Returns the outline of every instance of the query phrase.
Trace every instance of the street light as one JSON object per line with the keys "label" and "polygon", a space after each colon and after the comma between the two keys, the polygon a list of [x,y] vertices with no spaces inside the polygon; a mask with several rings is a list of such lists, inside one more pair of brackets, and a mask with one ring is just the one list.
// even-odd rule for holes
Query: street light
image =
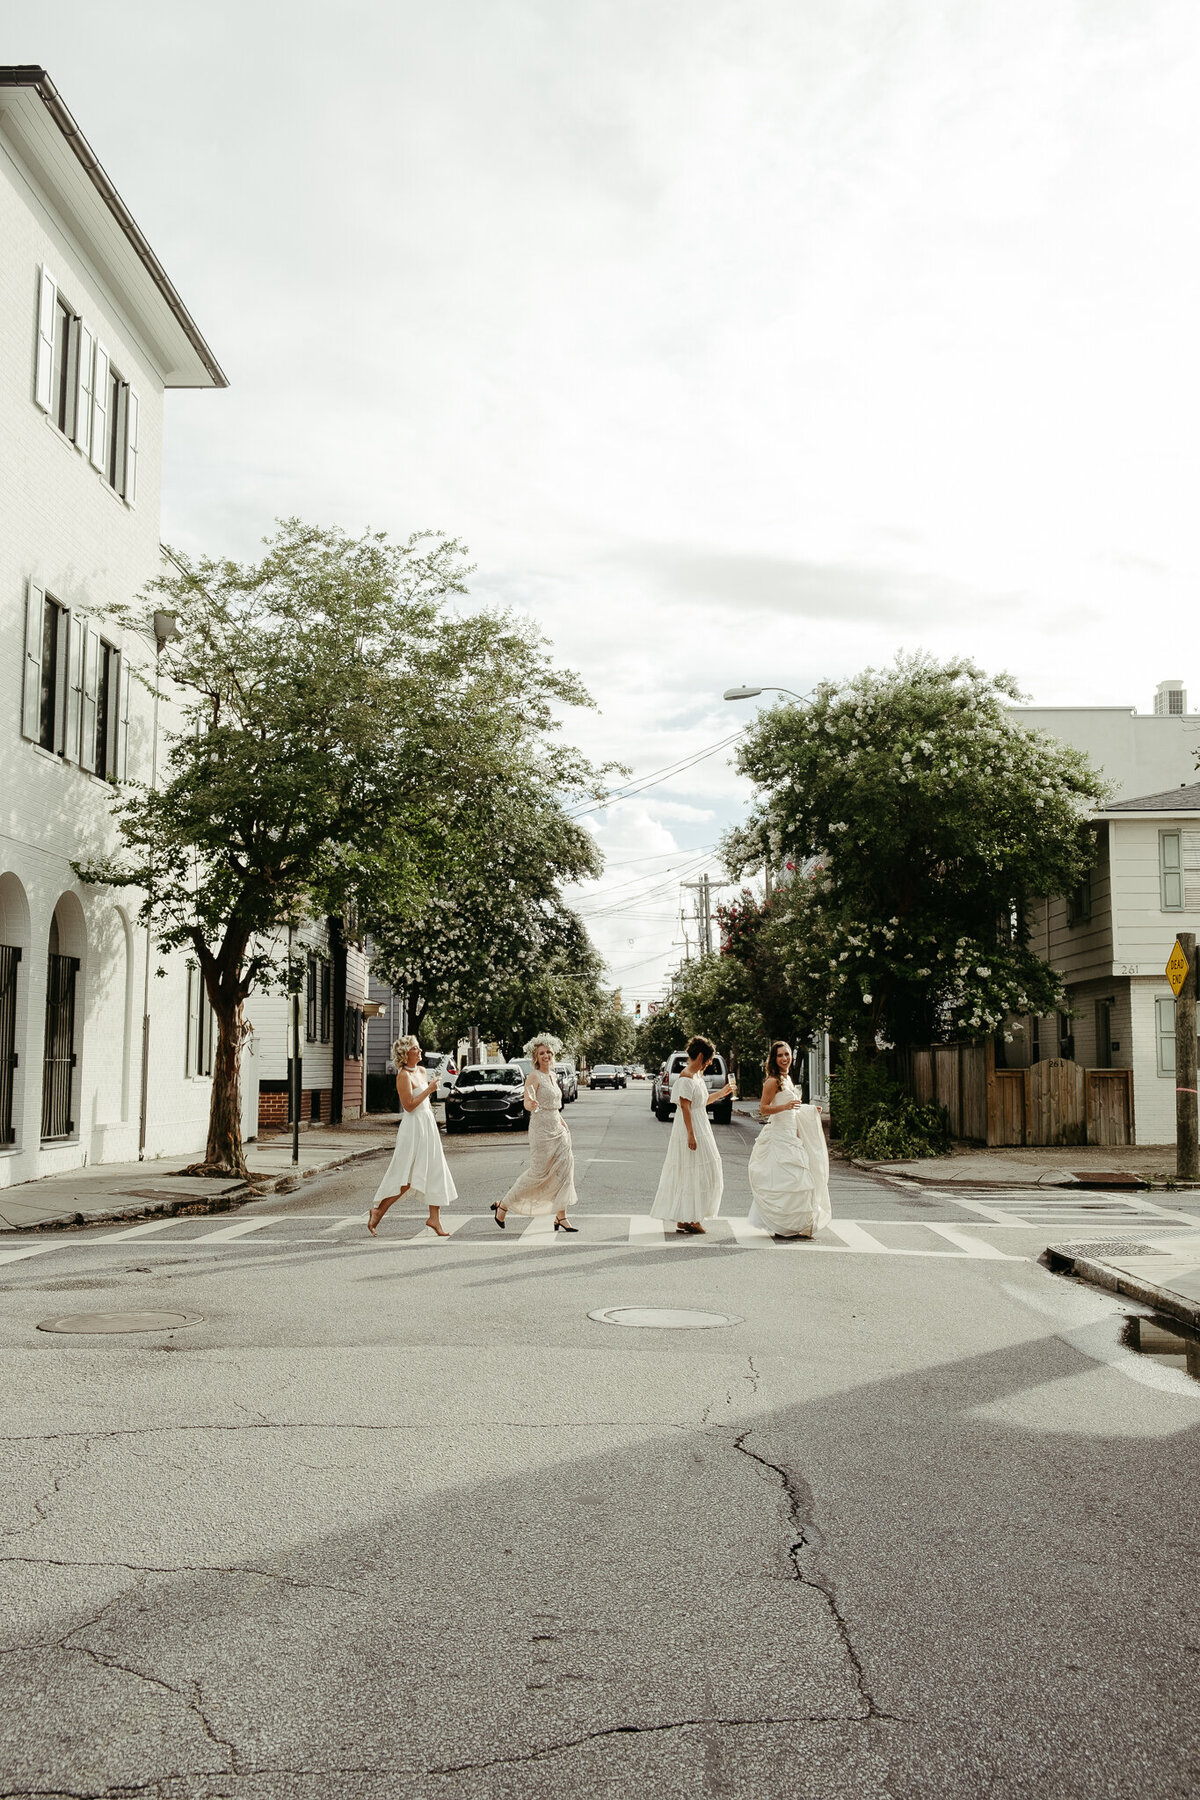
{"label": "street light", "polygon": [[772,684],[768,684],[764,687],[758,686],[736,686],[725,690],[722,698],[726,701],[741,700],[759,696],[768,691],[774,691],[789,695],[798,700],[804,700],[803,696],[792,690]]}

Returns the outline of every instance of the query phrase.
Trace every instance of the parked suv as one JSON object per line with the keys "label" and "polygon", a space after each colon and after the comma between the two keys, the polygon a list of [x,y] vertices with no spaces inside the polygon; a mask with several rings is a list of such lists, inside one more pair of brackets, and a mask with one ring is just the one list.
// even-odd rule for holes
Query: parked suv
{"label": "parked suv", "polygon": [[524,1072],[513,1064],[469,1065],[459,1073],[446,1099],[446,1128],[448,1134],[462,1133],[473,1123],[492,1130],[503,1129],[528,1130],[530,1116],[523,1104]]}
{"label": "parked suv", "polygon": [[574,1065],[566,1060],[561,1060],[553,1064],[553,1073],[560,1087],[564,1106],[578,1099],[578,1079]]}
{"label": "parked suv", "polygon": [[[683,1071],[689,1059],[685,1050],[673,1054],[661,1067],[652,1084],[651,1091],[651,1109],[660,1121],[667,1122],[672,1118],[676,1109],[672,1093],[672,1084]],[[706,1071],[705,1080],[710,1094],[725,1086],[727,1079],[726,1066],[722,1057],[717,1053]],[[732,1097],[727,1097],[708,1109],[713,1122],[728,1124],[732,1119]]]}

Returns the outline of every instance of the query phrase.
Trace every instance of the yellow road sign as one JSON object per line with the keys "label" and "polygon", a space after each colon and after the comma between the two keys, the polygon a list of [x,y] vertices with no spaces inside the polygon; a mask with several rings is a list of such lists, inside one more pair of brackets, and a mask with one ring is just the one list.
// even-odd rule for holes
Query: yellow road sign
{"label": "yellow road sign", "polygon": [[1166,965],[1165,973],[1175,995],[1178,998],[1188,973],[1189,965],[1185,954],[1177,939]]}

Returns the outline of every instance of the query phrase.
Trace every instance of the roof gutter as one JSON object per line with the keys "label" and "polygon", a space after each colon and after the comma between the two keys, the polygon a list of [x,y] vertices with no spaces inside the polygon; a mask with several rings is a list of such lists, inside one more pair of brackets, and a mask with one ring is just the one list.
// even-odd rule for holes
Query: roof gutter
{"label": "roof gutter", "polygon": [[55,87],[46,70],[34,65],[0,66],[0,87],[32,88],[36,92],[80,164],[127,239],[217,387],[230,385],[169,277]]}

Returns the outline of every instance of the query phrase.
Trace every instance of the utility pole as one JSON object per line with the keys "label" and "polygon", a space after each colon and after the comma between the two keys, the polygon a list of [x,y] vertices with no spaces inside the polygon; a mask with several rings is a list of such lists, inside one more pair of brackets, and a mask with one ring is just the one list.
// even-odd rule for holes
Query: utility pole
{"label": "utility pole", "polygon": [[1197,1069],[1198,1065],[1197,1029],[1197,940],[1194,932],[1179,932],[1167,973],[1173,984],[1172,969],[1178,951],[1186,960],[1187,968],[1176,994],[1175,1020],[1176,1026],[1176,1105],[1177,1177],[1191,1181],[1200,1180],[1200,1137],[1198,1133]]}
{"label": "utility pole", "polygon": [[696,881],[680,883],[682,888],[697,890],[696,917],[698,932],[698,948],[701,953],[711,954],[713,947],[712,920],[712,897],[715,889],[734,885],[729,882],[716,882],[705,872]]}

